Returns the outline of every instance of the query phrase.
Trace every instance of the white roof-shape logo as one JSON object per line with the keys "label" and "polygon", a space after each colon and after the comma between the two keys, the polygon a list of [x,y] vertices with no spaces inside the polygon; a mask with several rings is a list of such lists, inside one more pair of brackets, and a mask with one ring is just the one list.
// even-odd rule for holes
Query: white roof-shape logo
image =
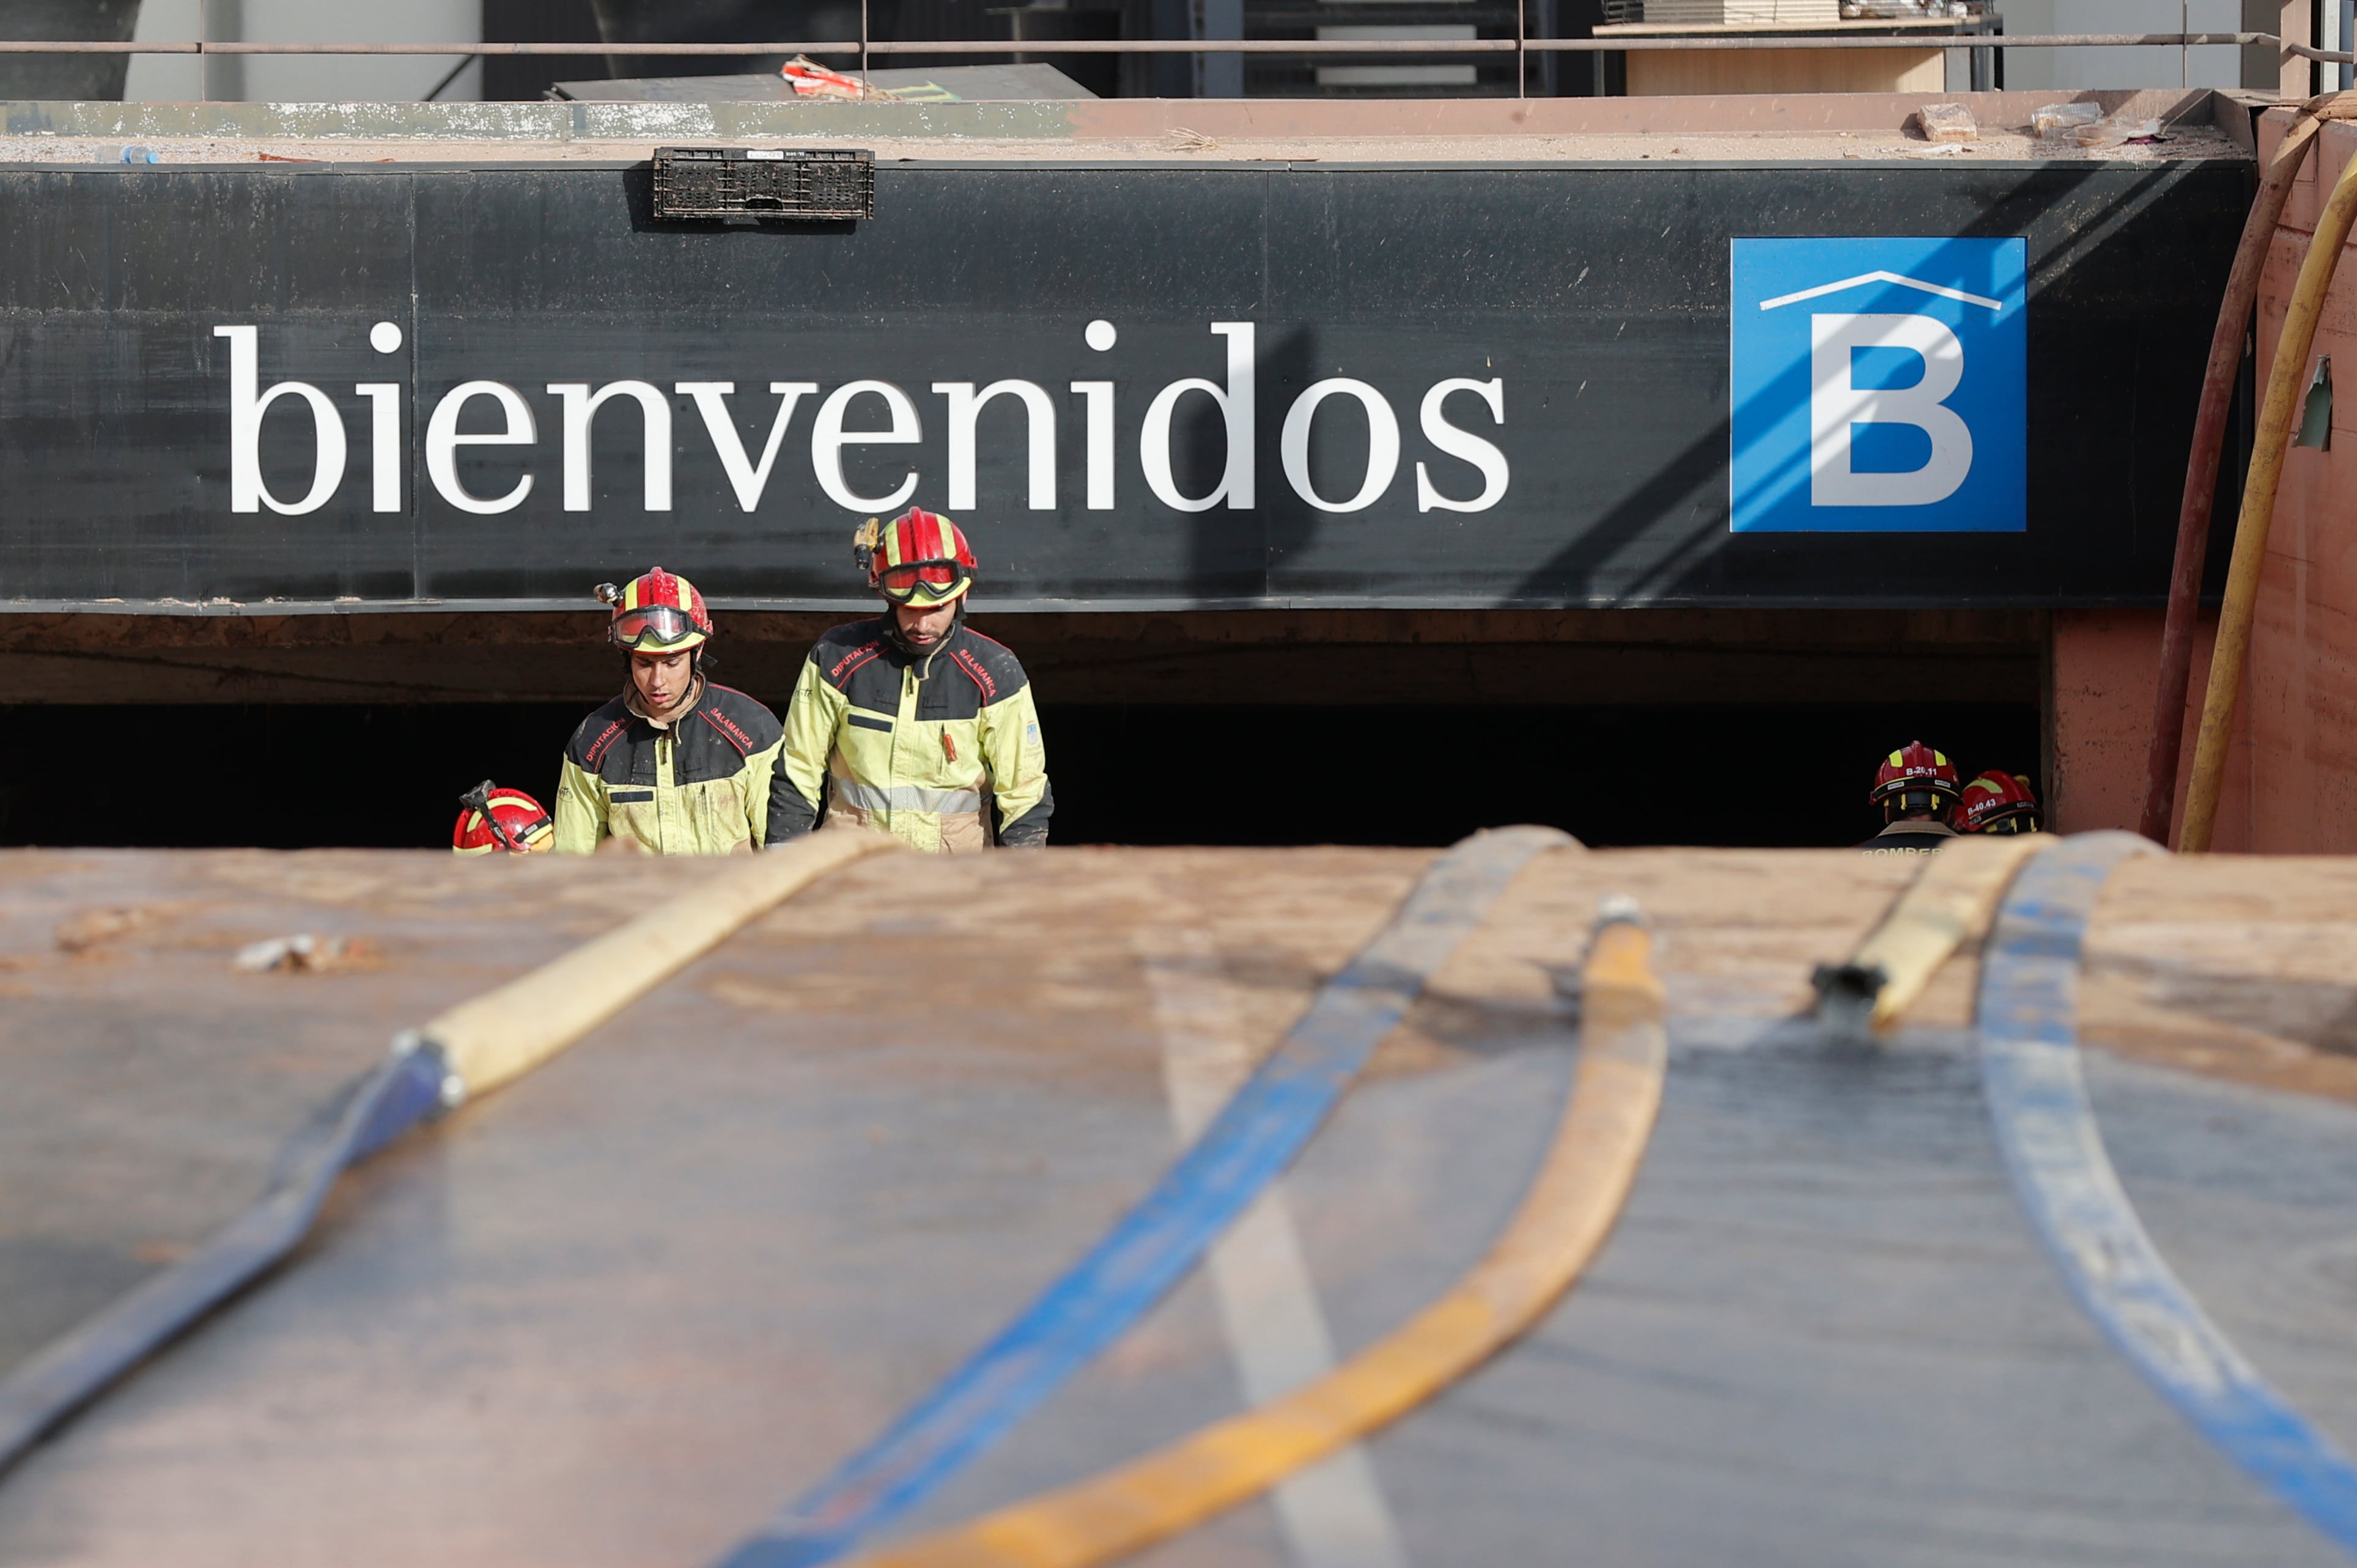
{"label": "white roof-shape logo", "polygon": [[1906,287],[1961,302],[1983,306],[1994,312],[2003,309],[1999,301],[1884,270],[1877,270],[1760,302],[1759,309],[1766,311],[1868,284],[1884,284]]}

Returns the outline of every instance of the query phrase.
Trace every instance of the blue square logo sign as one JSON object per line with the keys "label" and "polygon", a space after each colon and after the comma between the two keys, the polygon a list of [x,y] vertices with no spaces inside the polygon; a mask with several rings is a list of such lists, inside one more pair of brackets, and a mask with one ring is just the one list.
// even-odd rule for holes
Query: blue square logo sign
{"label": "blue square logo sign", "polygon": [[1731,529],[1760,532],[2027,532],[2026,241],[2019,239],[1843,238],[1735,240],[1731,242]]}

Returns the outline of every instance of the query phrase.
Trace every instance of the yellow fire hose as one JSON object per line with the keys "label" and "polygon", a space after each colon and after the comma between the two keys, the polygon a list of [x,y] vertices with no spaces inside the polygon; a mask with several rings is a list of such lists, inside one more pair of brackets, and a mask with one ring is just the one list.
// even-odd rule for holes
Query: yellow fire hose
{"label": "yellow fire hose", "polygon": [[1134,1552],[1236,1506],[1406,1412],[1486,1360],[1543,1317],[1602,1246],[1631,1188],[1659,1107],[1666,1057],[1663,988],[1651,965],[1650,936],[1631,910],[1607,913],[1584,964],[1580,1055],[1572,1091],[1553,1146],[1512,1221],[1488,1254],[1446,1294],[1397,1331],[1296,1392],[1203,1429],[1132,1464],[862,1559],[863,1568],[1088,1568]]}
{"label": "yellow fire hose", "polygon": [[737,931],[812,883],[862,857],[898,847],[898,840],[872,832],[834,830],[806,836],[780,848],[723,865],[698,886],[507,984],[451,1008],[404,1038],[440,1047],[456,1082],[445,1081],[445,1099],[449,1105],[503,1085],[541,1065]]}
{"label": "yellow fire hose", "polygon": [[2208,679],[2179,848],[2186,853],[2208,852],[2212,840],[2239,690],[2246,666],[2251,628],[2271,521],[2301,389],[2320,313],[2357,211],[2357,156],[2347,162],[2319,216],[2296,284],[2275,353],[2242,501],[2230,572]]}
{"label": "yellow fire hose", "polygon": [[829,872],[897,843],[880,833],[839,831],[817,833],[777,850],[717,868],[698,886],[513,981],[396,1037],[393,1055],[354,1085],[326,1136],[310,1138],[285,1164],[261,1199],[178,1262],[150,1276],[0,1377],[0,1470],[62,1421],[288,1255],[307,1233],[333,1184],[348,1166],[441,1111],[506,1083],[550,1059],[748,923]]}
{"label": "yellow fire hose", "polygon": [[2261,178],[2238,245],[2215,325],[2189,455],[2159,660],[2152,735],[2148,737],[2147,787],[2137,831],[2157,843],[2167,843],[2179,776],[2182,734],[2217,476],[2259,282],[2287,198],[2325,123],[2357,118],[2357,91],[2319,95],[2300,105]]}
{"label": "yellow fire hose", "polygon": [[2000,898],[2023,863],[2058,840],[2050,835],[1964,835],[1925,858],[1928,863],[1882,919],[1843,964],[1818,969],[1819,1017],[1856,1037],[1890,1029],[1958,947],[1986,933]]}

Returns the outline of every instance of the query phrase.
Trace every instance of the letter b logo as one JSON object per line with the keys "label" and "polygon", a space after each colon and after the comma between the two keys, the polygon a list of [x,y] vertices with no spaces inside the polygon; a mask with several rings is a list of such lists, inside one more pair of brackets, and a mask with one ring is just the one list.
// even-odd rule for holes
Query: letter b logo
{"label": "letter b logo", "polygon": [[[1964,482],[1973,463],[1973,441],[1969,426],[1943,401],[1957,391],[1964,374],[1964,349],[1953,330],[1927,316],[1897,314],[1860,315],[1812,315],[1811,500],[1815,507],[1926,506],[1947,499]],[[1862,424],[1904,424],[1929,436],[1930,456],[1921,467],[1899,471],[1858,471],[1854,462],[1856,427]],[[1906,387],[1857,386],[1857,352],[1861,349],[1898,349],[1912,355],[1921,367],[1920,379]]]}
{"label": "letter b logo", "polygon": [[2020,532],[2026,530],[2026,247],[2022,240],[1738,240],[1733,242],[1731,317],[1731,527],[1738,532]]}

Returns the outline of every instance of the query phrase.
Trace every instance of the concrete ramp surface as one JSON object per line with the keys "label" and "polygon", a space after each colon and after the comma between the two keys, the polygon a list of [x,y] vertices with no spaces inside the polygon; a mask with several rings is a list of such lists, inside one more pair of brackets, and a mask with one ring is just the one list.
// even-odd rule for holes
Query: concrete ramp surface
{"label": "concrete ramp surface", "polygon": [[[1091,850],[858,862],[784,903],[538,1071],[397,1144],[348,1176],[295,1259],[152,1360],[0,1477],[0,1563],[116,1565],[707,1564],[858,1447],[997,1330],[1145,1193],[1234,1082],[1393,915],[1434,856],[1425,850]],[[1970,1027],[1978,953],[1961,951],[1883,1047],[1845,1047],[1805,1020],[1811,965],[1846,954],[1919,869],[1906,857],[1837,853],[1572,849],[1536,857],[1449,959],[1269,1200],[1149,1317],[920,1508],[915,1529],[942,1527],[1146,1453],[1378,1340],[1448,1289],[1507,1223],[1554,1135],[1580,1040],[1579,971],[1600,900],[1626,896],[1650,918],[1672,1041],[1664,1101],[1632,1196],[1602,1254],[1537,1331],[1338,1460],[1135,1559],[1172,1568],[1499,1565],[2322,1564],[2347,1560],[2180,1418],[2083,1312],[2026,1219],[1993,1139]],[[254,1197],[284,1144],[402,1029],[535,967],[712,875],[710,864],[349,853],[9,852],[0,876],[0,1370],[196,1246]],[[2226,1337],[2320,1431],[2357,1446],[2357,861],[2150,857],[2114,874],[2088,933],[2079,1021],[2101,1136],[2158,1248]],[[305,933],[322,966],[237,969],[241,949]]]}

